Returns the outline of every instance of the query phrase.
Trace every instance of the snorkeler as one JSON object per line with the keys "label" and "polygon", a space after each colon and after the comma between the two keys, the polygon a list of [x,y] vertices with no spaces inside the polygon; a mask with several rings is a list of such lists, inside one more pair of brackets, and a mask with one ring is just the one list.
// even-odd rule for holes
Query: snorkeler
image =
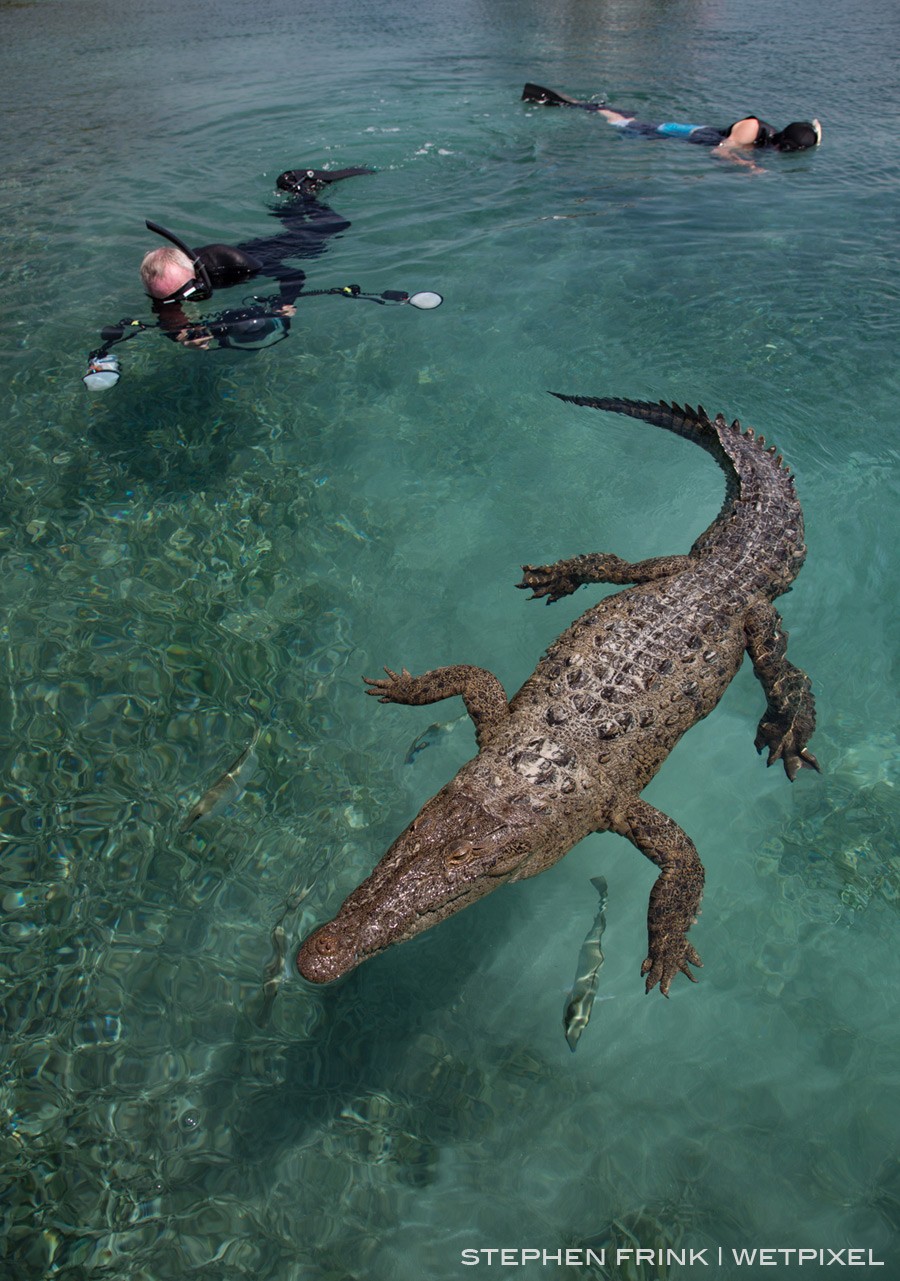
{"label": "snorkeler", "polygon": [[633,115],[613,109],[604,104],[581,101],[532,83],[526,83],[521,100],[543,105],[575,107],[599,114],[611,124],[629,134],[646,137],[678,137],[695,144],[711,147],[718,154],[745,164],[751,163],[739,154],[742,149],[768,147],[784,152],[805,150],[819,144],[822,133],[819,121],[790,123],[780,131],[754,115],[744,117],[725,128],[672,122],[650,123],[637,120]]}
{"label": "snorkeler", "polygon": [[[284,171],[277,180],[277,188],[292,195],[292,201],[270,207],[270,214],[281,222],[281,233],[232,245],[214,243],[193,250],[179,236],[149,219],[146,227],[170,242],[145,254],[140,267],[141,278],[157,318],[155,323],[126,319],[102,331],[103,346],[90,354],[84,381],[89,391],[105,391],[119,380],[119,363],[110,348],[149,328],[160,328],[172,341],[204,351],[214,346],[255,351],[286,338],[306,279],[304,271],[286,260],[318,257],[325,251],[329,238],[349,228],[350,223],[316,198],[323,187],[342,179],[375,172],[359,167],[333,171],[306,169]],[[190,318],[183,305],[208,300],[216,290],[240,285],[258,276],[267,276],[277,281],[279,293],[271,297],[253,297],[240,306],[209,317]],[[403,291],[386,291],[380,294],[364,294],[357,284],[305,292],[305,296],[331,294],[383,303],[410,303],[420,309],[431,309],[442,302],[441,296],[430,291],[410,295]]]}
{"label": "snorkeler", "polygon": [[[272,207],[269,214],[280,221],[284,230],[281,234],[242,243],[236,246],[213,244],[188,252],[177,240],[171,245],[149,251],[142,260],[140,272],[146,291],[155,301],[155,309],[191,299],[201,300],[209,297],[215,288],[226,288],[261,274],[278,280],[282,305],[291,306],[302,289],[306,273],[285,263],[287,258],[315,258],[324,252],[329,238],[349,228],[351,224],[315,198],[323,186],[349,177],[373,173],[368,168],[350,168],[338,171],[293,170],[282,173],[275,183],[278,189],[293,194],[293,201]],[[151,229],[166,234],[155,224]]]}

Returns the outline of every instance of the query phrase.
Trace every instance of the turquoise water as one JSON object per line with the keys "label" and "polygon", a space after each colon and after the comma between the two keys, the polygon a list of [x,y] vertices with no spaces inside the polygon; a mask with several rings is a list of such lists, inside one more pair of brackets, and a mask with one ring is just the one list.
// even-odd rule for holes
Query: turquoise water
{"label": "turquoise water", "polygon": [[[0,121],[6,407],[2,475],[2,1055],[0,1106],[4,1279],[271,1281],[601,1275],[570,1266],[462,1266],[462,1249],[696,1248],[709,1262],[669,1269],[672,1278],[772,1275],[728,1262],[731,1248],[864,1248],[899,1276],[900,1186],[897,984],[896,407],[898,400],[898,16],[891,3],[685,1],[292,4],[44,2],[0,6],[6,109]],[[793,659],[813,676],[822,776],[767,773],[751,747],[762,698],[747,664],[715,713],[686,737],[646,794],[690,832],[708,868],[704,910],[693,936],[705,963],[700,984],[645,999],[639,973],[652,868],[614,835],[592,836],[545,876],[504,891],[324,991],[302,983],[289,961],[301,937],[336,908],[420,806],[474,750],[460,707],[386,708],[362,696],[361,674],[466,661],[490,667],[512,693],[589,595],[545,609],[514,590],[520,564],[602,549],[631,558],[684,550],[720,507],[723,479],[706,456],[662,432],[551,402],[545,390],[701,402],[763,430],[793,465],[808,524],[809,560],[783,607]],[[353,227],[309,268],[310,284],[441,290],[447,303],[433,314],[318,297],[302,304],[289,342],[255,355],[185,352],[150,332],[122,349],[123,379],[112,393],[90,399],[80,379],[100,326],[145,311],[136,274],[150,216],[197,242],[257,236],[276,173],[302,164],[377,168],[333,193]],[[585,113],[529,109],[517,100],[526,78],[667,119],[723,124],[751,110],[778,124],[817,114],[825,130],[819,153],[766,159],[758,176],[689,145],[629,140]],[[596,913],[595,875],[610,882],[601,998],[573,1056],[561,1018],[581,942]],[[259,727],[256,773],[230,809],[181,834],[183,815]],[[406,765],[410,744],[435,720],[454,723]],[[779,1276],[818,1276],[824,1267],[785,1265]],[[607,1275],[663,1277],[648,1263]]]}

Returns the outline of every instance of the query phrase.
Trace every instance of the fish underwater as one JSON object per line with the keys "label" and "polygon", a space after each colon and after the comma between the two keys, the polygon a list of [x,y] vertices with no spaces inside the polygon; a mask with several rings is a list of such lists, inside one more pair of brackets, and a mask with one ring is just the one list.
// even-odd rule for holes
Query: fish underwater
{"label": "fish underwater", "polygon": [[179,829],[181,833],[188,831],[196,823],[204,819],[217,816],[239,799],[256,770],[257,764],[255,750],[261,730],[257,727],[248,746],[203,795],[200,799],[188,812]]}
{"label": "fish underwater", "polygon": [[591,883],[599,893],[599,905],[595,919],[583,942],[576,968],[576,976],[565,1007],[563,1022],[567,1042],[573,1053],[590,1018],[597,991],[599,972],[604,962],[604,957],[600,944],[606,925],[606,909],[608,898],[608,886],[604,877],[591,878]]}
{"label": "fish underwater", "polygon": [[414,739],[409,748],[404,759],[404,764],[409,765],[413,764],[417,755],[436,742],[441,735],[450,732],[456,724],[466,719],[466,712],[446,722],[436,722],[430,725]]}

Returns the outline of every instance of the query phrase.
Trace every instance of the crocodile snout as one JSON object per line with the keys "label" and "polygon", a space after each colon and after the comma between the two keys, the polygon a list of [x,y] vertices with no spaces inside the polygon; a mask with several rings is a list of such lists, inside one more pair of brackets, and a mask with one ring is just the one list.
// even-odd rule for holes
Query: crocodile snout
{"label": "crocodile snout", "polygon": [[335,927],[331,921],[317,930],[304,941],[296,956],[296,965],[301,976],[311,982],[322,984],[334,981],[348,973],[358,965],[358,956],[354,949],[348,945],[346,933]]}

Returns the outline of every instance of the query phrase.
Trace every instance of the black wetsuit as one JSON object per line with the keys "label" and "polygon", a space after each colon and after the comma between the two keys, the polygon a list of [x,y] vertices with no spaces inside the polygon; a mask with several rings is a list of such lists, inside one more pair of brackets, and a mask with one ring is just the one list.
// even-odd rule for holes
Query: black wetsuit
{"label": "black wetsuit", "polygon": [[[215,243],[194,251],[207,269],[213,288],[227,288],[258,275],[270,276],[278,282],[281,303],[293,303],[301,292],[306,276],[299,267],[289,265],[287,259],[314,258],[324,254],[329,239],[349,228],[351,223],[316,198],[321,186],[322,175],[306,178],[306,171],[287,171],[276,180],[279,188],[291,193],[292,201],[270,206],[269,215],[281,222],[281,233],[242,242],[236,246]],[[372,171],[364,169],[355,169],[328,176],[330,181]]]}
{"label": "black wetsuit", "polygon": [[[269,206],[269,214],[280,222],[282,230],[276,234],[242,242],[235,246],[215,243],[195,249],[194,253],[207,272],[214,290],[234,287],[258,276],[268,276],[278,282],[279,295],[265,301],[277,310],[294,303],[302,291],[307,273],[287,260],[316,258],[324,253],[329,239],[351,227],[349,221],[318,200],[318,193],[325,185],[344,178],[373,172],[363,167],[331,172],[308,170],[284,171],[275,185],[291,195],[291,201]],[[187,328],[202,334],[203,322],[189,319],[180,302],[164,303],[158,301],[153,304],[161,328],[174,340]],[[222,329],[229,324],[229,312],[217,319],[217,336],[222,345],[231,345]],[[234,310],[232,326],[246,325],[247,308]],[[282,323],[283,337],[290,326],[285,319]]]}
{"label": "black wetsuit", "polygon": [[[351,168],[338,171],[292,170],[282,173],[275,184],[292,198],[269,207],[269,214],[281,224],[277,233],[232,245],[213,243],[191,251],[206,270],[213,290],[231,288],[263,275],[277,281],[279,294],[225,312],[209,321],[188,316],[181,301],[152,303],[159,328],[174,341],[209,338],[222,347],[266,345],[255,340],[266,337],[264,320],[269,319],[269,342],[288,336],[289,318],[280,316],[281,309],[293,305],[303,289],[307,274],[289,260],[316,258],[324,253],[330,238],[348,229],[351,223],[316,198],[323,187],[341,179],[374,172],[366,168]],[[103,330],[104,346],[97,354],[106,354],[115,343],[132,336],[139,322],[126,322]]]}

